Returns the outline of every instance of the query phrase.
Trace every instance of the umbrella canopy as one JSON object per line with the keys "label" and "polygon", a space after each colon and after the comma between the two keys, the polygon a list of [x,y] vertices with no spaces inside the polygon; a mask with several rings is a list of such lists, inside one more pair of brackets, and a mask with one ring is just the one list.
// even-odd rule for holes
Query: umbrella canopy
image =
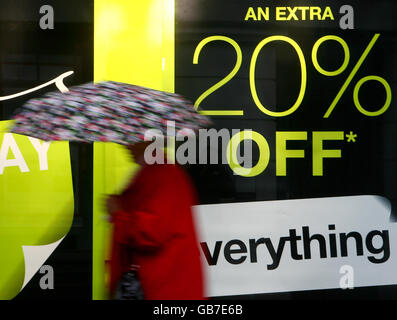
{"label": "umbrella canopy", "polygon": [[126,145],[144,141],[145,130],[154,129],[159,130],[163,136],[167,136],[167,122],[172,120],[176,131],[189,129],[195,131],[210,124],[210,120],[206,117],[197,113],[191,102],[180,95],[113,81],[93,83],[70,87],[68,92],[64,93],[58,92],[51,92],[46,94],[41,98],[31,99],[19,109],[14,117],[15,122],[10,132],[38,138],[45,141],[58,140],[89,142],[113,142]]}

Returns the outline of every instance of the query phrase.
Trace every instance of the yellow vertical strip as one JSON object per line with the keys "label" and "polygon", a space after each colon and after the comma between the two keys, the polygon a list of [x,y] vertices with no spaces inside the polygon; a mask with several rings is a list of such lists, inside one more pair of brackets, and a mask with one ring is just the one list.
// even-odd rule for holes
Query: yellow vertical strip
{"label": "yellow vertical strip", "polygon": [[[174,92],[174,0],[148,0],[142,1],[120,0],[95,0],[94,17],[94,81],[110,80],[134,84],[170,92]],[[94,143],[94,167],[93,240],[93,299],[107,299],[106,282],[107,271],[105,265],[109,250],[108,245],[111,225],[106,221],[106,213],[104,205],[104,198],[106,194],[117,193],[121,191],[131,173],[138,167],[129,161],[127,154],[123,148],[114,144]]]}
{"label": "yellow vertical strip", "polygon": [[[112,80],[145,86],[160,90],[173,91],[174,41],[174,0],[150,0],[142,1],[120,0],[95,0],[95,22],[94,39],[95,43],[94,60],[94,81]],[[165,68],[163,69],[163,62],[165,58]]]}
{"label": "yellow vertical strip", "polygon": [[163,7],[162,24],[162,60],[162,76],[163,74],[162,83],[162,90],[171,92],[175,92],[175,51],[175,11],[175,7],[174,0],[163,0],[162,3]]}

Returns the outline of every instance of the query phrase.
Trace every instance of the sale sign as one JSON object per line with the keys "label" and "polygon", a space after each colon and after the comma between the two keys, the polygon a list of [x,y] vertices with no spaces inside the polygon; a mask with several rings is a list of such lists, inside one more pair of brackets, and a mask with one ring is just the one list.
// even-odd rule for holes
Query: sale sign
{"label": "sale sign", "polygon": [[68,142],[46,142],[33,138],[5,132],[10,125],[10,121],[1,121],[0,139],[0,251],[0,274],[0,299],[10,299],[15,297],[29,281],[55,249],[59,243],[69,231],[73,221],[74,203],[69,148]]}
{"label": "sale sign", "polygon": [[[392,136],[396,134],[397,116],[395,98],[395,52],[394,39],[397,29],[392,16],[394,5],[389,1],[372,2],[368,1],[353,2],[320,0],[314,4],[307,1],[217,1],[196,0],[187,2],[175,1],[175,90],[190,98],[199,112],[210,116],[218,133],[212,144],[227,161],[204,167],[205,161],[199,160],[189,167],[198,186],[201,204],[197,209],[203,259],[209,275],[209,296],[223,296],[340,288],[340,267],[351,266],[356,272],[355,287],[397,284],[393,271],[395,230],[389,219],[395,219],[393,209],[397,204],[397,152]],[[354,242],[353,233],[357,238],[357,252],[345,248]],[[371,256],[371,252],[379,252],[384,249],[384,260]],[[367,250],[368,259],[361,258]],[[227,130],[229,135],[219,133]]]}

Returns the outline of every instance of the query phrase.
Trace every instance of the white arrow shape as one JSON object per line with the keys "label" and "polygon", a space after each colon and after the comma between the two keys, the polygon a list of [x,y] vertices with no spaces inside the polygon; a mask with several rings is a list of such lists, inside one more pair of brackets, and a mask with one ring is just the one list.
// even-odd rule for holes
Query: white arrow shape
{"label": "white arrow shape", "polygon": [[69,76],[75,72],[73,71],[68,71],[49,81],[43,84],[27,90],[17,93],[11,95],[3,96],[0,97],[0,101],[2,101],[12,99],[20,96],[29,94],[30,93],[38,90],[55,83],[56,87],[57,85],[58,90],[64,93],[69,91],[68,89],[63,82],[63,79]]}

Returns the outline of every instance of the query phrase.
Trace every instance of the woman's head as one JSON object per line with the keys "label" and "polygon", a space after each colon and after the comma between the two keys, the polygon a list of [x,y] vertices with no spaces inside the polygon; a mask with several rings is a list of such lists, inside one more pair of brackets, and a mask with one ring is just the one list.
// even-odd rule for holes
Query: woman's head
{"label": "woman's head", "polygon": [[142,141],[144,142],[140,142],[130,145],[128,145],[126,146],[130,154],[133,158],[135,162],[141,165],[145,164],[144,156],[145,150],[148,145],[152,143],[151,141]]}

